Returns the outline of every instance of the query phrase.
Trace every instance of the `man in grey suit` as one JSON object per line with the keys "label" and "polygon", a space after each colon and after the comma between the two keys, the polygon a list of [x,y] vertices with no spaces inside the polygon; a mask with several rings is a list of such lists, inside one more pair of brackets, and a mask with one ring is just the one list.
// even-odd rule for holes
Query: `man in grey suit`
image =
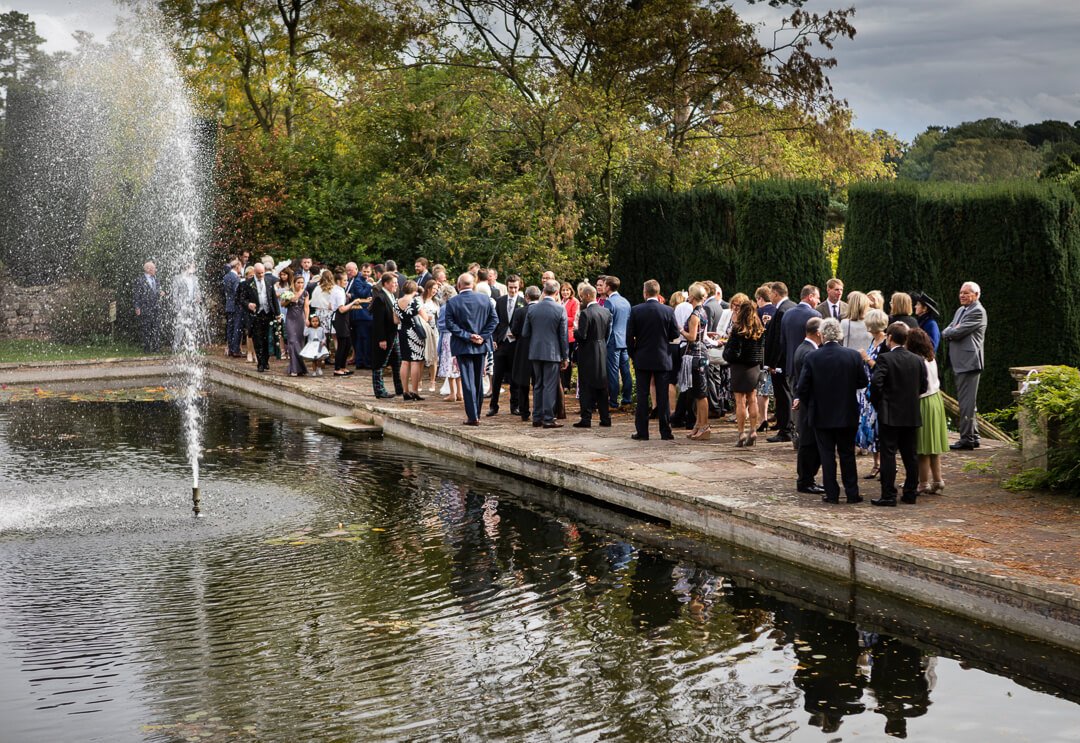
{"label": "man in grey suit", "polygon": [[522,338],[529,346],[528,358],[532,365],[534,384],[533,413],[533,427],[558,428],[563,425],[555,421],[555,408],[557,401],[560,369],[565,369],[568,365],[569,348],[568,343],[568,321],[565,309],[558,301],[560,285],[556,280],[544,281],[542,299],[528,308],[522,332]]}
{"label": "man in grey suit", "polygon": [[960,440],[950,446],[955,450],[971,450],[980,446],[977,424],[977,395],[979,380],[984,363],[984,340],[988,319],[980,300],[981,290],[978,284],[968,281],[961,286],[959,294],[960,307],[956,312],[952,321],[942,332],[942,337],[949,342],[949,360],[956,379],[959,414]]}

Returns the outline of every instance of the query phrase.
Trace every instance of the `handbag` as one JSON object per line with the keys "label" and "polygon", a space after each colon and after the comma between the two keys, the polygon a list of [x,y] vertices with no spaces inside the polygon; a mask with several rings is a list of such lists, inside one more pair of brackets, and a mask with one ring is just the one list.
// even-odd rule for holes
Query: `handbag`
{"label": "handbag", "polygon": [[717,346],[707,348],[707,356],[709,364],[713,366],[722,367],[728,366],[728,361],[724,358],[724,354],[726,346]]}

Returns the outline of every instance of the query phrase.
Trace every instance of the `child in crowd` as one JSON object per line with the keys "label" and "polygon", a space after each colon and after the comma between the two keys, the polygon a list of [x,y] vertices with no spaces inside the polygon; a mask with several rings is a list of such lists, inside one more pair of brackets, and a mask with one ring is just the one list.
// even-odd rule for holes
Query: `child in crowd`
{"label": "child in crowd", "polygon": [[323,376],[323,367],[329,354],[326,341],[326,329],[322,327],[319,315],[311,314],[309,321],[309,326],[305,330],[306,345],[301,352],[301,356],[312,361],[314,366],[313,376]]}

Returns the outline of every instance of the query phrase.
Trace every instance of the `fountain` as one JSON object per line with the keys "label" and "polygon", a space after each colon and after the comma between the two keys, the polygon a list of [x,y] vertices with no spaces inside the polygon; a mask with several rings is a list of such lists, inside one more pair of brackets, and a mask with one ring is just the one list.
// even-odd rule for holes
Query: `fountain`
{"label": "fountain", "polygon": [[[209,178],[213,162],[212,129],[195,116],[188,90],[156,19],[143,18],[122,27],[105,45],[85,44],[69,61],[56,88],[28,99],[12,98],[4,172],[6,215],[3,237],[8,267],[16,277],[46,273],[47,282],[86,276],[92,293],[97,278],[105,296],[110,280],[121,318],[130,305],[127,292],[145,260],[155,260],[166,291],[165,316],[172,327],[171,382],[183,414],[187,455],[192,471],[193,512],[200,516],[199,473],[204,366],[201,351],[207,328],[203,289],[200,278],[204,271]],[[98,301],[95,311],[106,312],[107,301]]]}

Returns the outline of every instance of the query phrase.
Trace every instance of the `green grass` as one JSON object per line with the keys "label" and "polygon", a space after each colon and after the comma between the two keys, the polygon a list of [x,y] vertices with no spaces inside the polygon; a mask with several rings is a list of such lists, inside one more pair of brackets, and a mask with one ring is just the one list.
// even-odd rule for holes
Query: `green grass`
{"label": "green grass", "polygon": [[103,339],[80,344],[62,344],[38,340],[10,339],[0,341],[0,363],[15,363],[75,360],[89,360],[101,358],[136,357],[145,355],[140,347],[120,340],[114,341]]}

